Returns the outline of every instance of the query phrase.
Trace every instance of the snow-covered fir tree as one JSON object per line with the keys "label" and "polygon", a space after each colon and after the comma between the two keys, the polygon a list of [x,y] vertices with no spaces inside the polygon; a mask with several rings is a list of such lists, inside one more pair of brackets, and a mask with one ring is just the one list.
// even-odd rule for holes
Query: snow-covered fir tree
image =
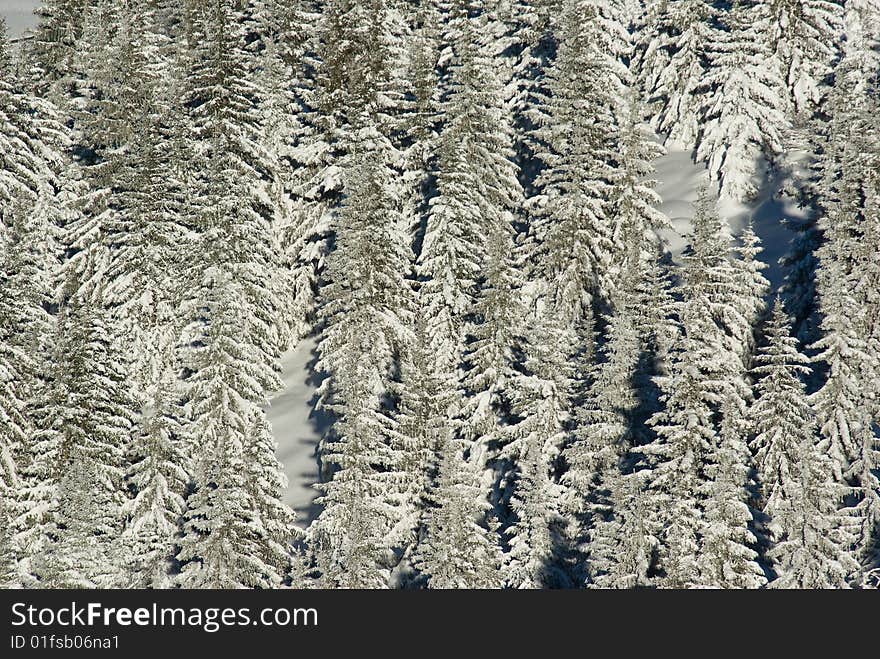
{"label": "snow-covered fir tree", "polygon": [[0,332],[0,472],[1,487],[10,488],[16,479],[16,454],[25,450],[32,428],[28,409],[39,383],[39,362],[50,339],[51,319],[47,311],[57,267],[58,209],[59,201],[56,197],[59,157],[47,135],[40,134],[42,129],[51,127],[52,115],[42,116],[41,109],[14,74],[6,40],[5,22],[0,20],[0,145],[7,160],[0,176],[0,244],[4,266],[0,281],[0,316],[3,328]]}
{"label": "snow-covered fir tree", "polygon": [[641,302],[637,287],[641,272],[641,259],[634,251],[634,258],[629,262],[614,314],[610,319],[607,341],[601,350],[603,361],[597,366],[584,402],[578,410],[577,427],[573,434],[574,440],[565,452],[569,468],[564,481],[570,485],[566,512],[570,517],[568,534],[586,559],[585,579],[592,585],[612,587],[646,586],[655,538],[648,528],[644,494],[644,473],[636,473],[638,458],[633,449],[645,439],[639,428],[638,409],[641,403],[636,387],[642,352],[648,348],[648,337],[640,336],[635,318]]}
{"label": "snow-covered fir tree", "polygon": [[770,518],[769,528],[773,545],[767,554],[777,578],[771,582],[771,587],[808,588],[845,587],[849,576],[857,566],[849,554],[848,545],[851,541],[846,516],[840,511],[847,488],[835,481],[827,446],[819,442],[815,414],[809,402],[801,379],[808,371],[807,358],[798,351],[796,339],[790,335],[790,322],[778,299],[766,331],[768,344],[759,351],[754,372],[759,379],[756,387],[757,399],[750,411],[755,436],[751,443],[755,454],[763,510]]}
{"label": "snow-covered fir tree", "polygon": [[32,50],[37,70],[34,75],[38,87],[50,88],[53,94],[66,93],[74,82],[78,41],[82,36],[86,26],[86,11],[97,3],[93,0],[46,0],[37,10],[39,21],[35,32]]}
{"label": "snow-covered fir tree", "polygon": [[602,50],[595,19],[596,11],[592,5],[572,0],[565,3],[560,20],[558,53],[548,73],[547,95],[533,120],[537,125],[535,136],[541,146],[537,154],[544,167],[536,182],[538,193],[528,200],[533,253],[529,255],[533,270],[529,277],[548,286],[549,301],[564,326],[591,325],[593,297],[609,288],[606,270],[612,259],[612,223],[609,217],[609,199],[613,176],[611,157],[618,131],[614,111],[615,92],[620,93],[621,87],[613,57]]}
{"label": "snow-covered fir tree", "polygon": [[515,222],[521,219],[523,197],[513,160],[512,131],[507,115],[501,83],[496,73],[497,59],[482,51],[476,21],[459,15],[460,34],[453,48],[455,59],[449,66],[448,96],[443,106],[447,120],[438,139],[437,194],[432,198],[419,263],[420,284],[419,292],[428,322],[428,344],[437,357],[437,372],[454,375],[462,362],[465,370],[461,382],[466,398],[460,405],[468,439],[474,443],[469,456],[484,467],[491,458],[490,446],[509,400],[503,392],[515,383],[514,356],[522,313],[519,297],[523,281],[515,260]]}
{"label": "snow-covered fir tree", "polygon": [[317,558],[324,582],[352,587],[376,587],[386,582],[389,553],[397,539],[388,536],[401,522],[401,490],[394,482],[402,457],[391,443],[396,422],[390,417],[385,398],[391,393],[394,360],[411,342],[408,327],[414,304],[411,286],[405,278],[413,260],[407,241],[400,232],[407,227],[401,216],[392,169],[380,160],[382,153],[364,146],[350,172],[347,194],[335,221],[336,246],[329,258],[320,304],[320,317],[324,327],[319,345],[320,367],[330,373],[322,386],[323,404],[336,415],[332,441],[324,449],[327,463],[336,467],[324,487],[323,510],[312,531],[317,545]]}
{"label": "snow-covered fir tree", "polygon": [[265,441],[262,405],[265,395],[261,379],[268,376],[255,368],[261,355],[247,342],[249,338],[240,320],[245,312],[230,275],[217,268],[204,274],[214,279],[213,295],[204,301],[210,313],[206,330],[200,333],[203,346],[194,351],[190,367],[195,372],[187,383],[191,420],[185,431],[189,442],[200,448],[198,461],[195,467],[195,491],[186,501],[184,532],[177,558],[183,565],[179,579],[181,586],[196,588],[269,587],[279,585],[285,578],[289,557],[287,545],[293,538],[291,511],[278,502],[278,489],[262,486],[277,479],[278,464],[272,460],[275,447]]}
{"label": "snow-covered fir tree", "polygon": [[[277,493],[256,484],[277,482],[278,465],[265,454],[273,449],[264,439],[261,421],[268,394],[279,387],[277,360],[282,341],[274,319],[279,303],[270,284],[277,271],[278,250],[271,227],[272,209],[267,190],[273,159],[260,148],[261,121],[254,105],[261,91],[249,81],[240,3],[224,1],[203,6],[194,3],[193,38],[196,44],[189,63],[188,81],[189,119],[203,145],[188,179],[189,192],[200,204],[192,210],[197,234],[191,239],[199,257],[193,262],[183,307],[189,317],[184,339],[184,365],[189,373],[185,383],[189,418],[184,429],[190,447],[199,447],[195,469],[195,491],[187,500],[185,532],[177,558],[183,565],[180,584],[195,587],[274,586],[283,581],[288,564],[287,544],[293,536],[279,537],[290,525],[291,511],[275,501]],[[264,471],[260,480],[248,476],[250,468]]]}
{"label": "snow-covered fir tree", "polygon": [[[513,213],[518,212],[522,195],[511,160],[510,127],[506,126],[500,83],[495,77],[492,60],[479,49],[476,20],[457,14],[458,34],[453,50],[453,60],[449,67],[449,93],[443,108],[446,119],[437,143],[436,195],[432,198],[418,260],[418,274],[423,280],[420,290],[429,323],[428,341],[436,356],[438,370],[454,377],[464,352],[468,317],[473,313],[483,268],[489,264],[489,242],[509,240],[513,230]],[[503,260],[495,267],[505,267]]]}
{"label": "snow-covered fir tree", "polygon": [[52,413],[60,419],[57,426],[60,435],[54,467],[59,475],[54,496],[54,512],[49,532],[51,542],[40,557],[37,572],[47,585],[55,587],[119,587],[122,576],[119,568],[122,556],[119,542],[123,526],[122,507],[125,501],[123,481],[126,451],[131,441],[137,418],[135,402],[128,388],[126,359],[119,344],[113,337],[108,313],[97,305],[75,304],[63,315],[64,349],[59,378],[65,397],[56,401]]}
{"label": "snow-covered fir tree", "polygon": [[[704,188],[697,203],[692,244],[684,257],[684,289],[680,312],[682,330],[673,347],[669,374],[659,379],[664,407],[649,420],[659,439],[644,450],[655,459],[651,484],[659,490],[654,505],[659,525],[667,530],[661,554],[662,585],[676,587],[700,585],[705,577],[700,570],[700,547],[709,526],[706,495],[714,478],[712,472],[719,476],[720,458],[733,458],[727,446],[721,456],[715,454],[720,444],[725,410],[736,412],[748,399],[742,346],[751,336],[752,329],[743,312],[752,312],[755,305],[752,290],[745,307],[737,298],[741,287],[737,285],[736,271],[730,260],[726,224],[712,207],[713,202]],[[736,478],[732,463],[725,465],[726,479]],[[735,405],[723,405],[724,400],[731,395],[739,400]]]}
{"label": "snow-covered fir tree", "polygon": [[781,67],[780,72],[787,91],[787,102],[796,114],[810,113],[821,100],[823,83],[836,57],[842,31],[842,4],[831,0],[759,0],[758,9],[766,18],[761,22],[762,40],[770,47]]}
{"label": "snow-covered fir tree", "polygon": [[818,227],[823,231],[824,243],[815,251],[819,261],[816,276],[818,310],[822,315],[819,340],[811,347],[817,352],[816,359],[828,369],[822,385],[812,398],[825,450],[833,458],[833,470],[837,481],[855,488],[848,507],[858,527],[854,554],[860,562],[870,564],[876,560],[877,524],[880,485],[876,473],[880,449],[878,445],[876,400],[878,364],[877,352],[878,334],[875,309],[878,289],[876,256],[866,245],[877,233],[877,203],[879,186],[875,170],[880,158],[875,142],[880,130],[875,116],[877,104],[873,95],[865,89],[858,91],[860,82],[852,76],[855,72],[845,67],[840,72],[841,88],[852,91],[851,106],[843,105],[837,86],[831,96],[840,103],[836,120],[832,122],[829,149],[822,162],[823,213],[818,220]]}
{"label": "snow-covered fir tree", "polygon": [[429,588],[501,588],[500,572],[502,557],[495,528],[489,515],[490,507],[480,483],[481,472],[464,455],[465,448],[462,442],[447,436],[438,450],[441,456],[437,486],[433,496],[433,507],[428,511],[426,537],[420,544],[415,563],[427,576]]}
{"label": "snow-covered fir tree", "polygon": [[725,398],[721,408],[722,424],[707,473],[710,479],[705,488],[705,534],[703,538],[698,562],[703,585],[716,588],[759,588],[768,581],[758,561],[757,538],[754,532],[754,514],[750,506],[751,455],[747,441],[749,422],[746,409],[736,392],[731,391]]}
{"label": "snow-covered fir tree", "polygon": [[127,521],[125,542],[129,543],[129,559],[134,562],[129,568],[132,576],[130,585],[157,588],[166,587],[169,583],[174,543],[178,534],[180,519],[186,508],[184,495],[191,479],[192,468],[190,453],[185,445],[182,427],[181,409],[175,404],[183,398],[179,382],[169,368],[161,377],[147,408],[143,410],[140,426],[128,451],[126,481],[133,490],[135,495],[124,505]]}
{"label": "snow-covered fir tree", "polygon": [[713,30],[707,50],[708,68],[700,84],[706,89],[700,110],[701,124],[696,155],[707,162],[710,175],[719,181],[722,196],[738,200],[748,199],[757,193],[754,181],[760,158],[771,160],[783,150],[783,133],[786,127],[784,86],[777,57],[763,37],[767,19],[760,11],[764,6],[738,2],[723,17],[721,26]]}
{"label": "snow-covered fir tree", "polygon": [[[678,588],[698,586],[702,582],[698,561],[701,542],[706,530],[703,495],[707,480],[706,468],[713,450],[719,440],[713,417],[713,406],[718,403],[717,382],[706,376],[706,365],[710,358],[700,337],[702,332],[710,332],[709,320],[693,309],[694,318],[685,317],[685,330],[672,357],[671,370],[662,400],[665,408],[649,420],[659,439],[644,449],[656,464],[650,471],[651,489],[649,523],[663,530],[659,552],[660,576],[657,582],[660,586]],[[696,307],[704,305],[705,301],[698,298],[689,304]]]}
{"label": "snow-covered fir tree", "polygon": [[574,353],[575,338],[572,329],[563,326],[546,308],[528,321],[534,323],[523,347],[525,373],[520,374],[511,392],[511,410],[518,420],[505,429],[502,439],[504,445],[500,452],[499,504],[506,513],[501,521],[511,525],[507,531],[514,554],[510,557],[526,571],[515,577],[517,584],[559,583],[559,567],[553,564],[551,550],[561,532],[558,508],[561,493],[554,477],[554,466],[567,439],[572,417],[572,402],[575,384],[573,366],[565,356]]}
{"label": "snow-covered fir tree", "polygon": [[704,93],[703,79],[706,74],[708,50],[712,39],[712,25],[719,12],[713,3],[702,0],[663,0],[649,3],[648,20],[640,39],[639,75],[646,97],[654,106],[652,113],[652,127],[672,141],[690,147],[695,146],[700,130],[701,108],[703,104],[701,97]]}

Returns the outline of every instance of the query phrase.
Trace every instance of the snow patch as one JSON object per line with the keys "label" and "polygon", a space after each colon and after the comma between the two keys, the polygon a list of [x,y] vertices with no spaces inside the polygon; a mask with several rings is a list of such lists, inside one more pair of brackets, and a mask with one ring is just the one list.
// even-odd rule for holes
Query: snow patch
{"label": "snow patch", "polygon": [[0,10],[0,16],[6,19],[10,38],[16,38],[21,36],[25,30],[35,27],[37,22],[37,17],[33,14],[34,10],[41,4],[41,0],[2,0]]}
{"label": "snow patch", "polygon": [[[719,212],[728,222],[733,236],[737,237],[750,220],[755,232],[761,240],[764,250],[760,257],[769,267],[763,272],[771,284],[771,296],[775,293],[782,282],[783,274],[779,261],[789,250],[793,234],[788,220],[802,221],[807,219],[807,213],[797,205],[792,198],[774,194],[784,182],[778,177],[765,182],[756,198],[747,204],[723,200],[718,207]],[[660,209],[673,223],[673,230],[661,231],[661,237],[673,257],[677,257],[688,242],[694,208],[700,186],[708,182],[708,174],[704,163],[694,163],[691,150],[675,145],[669,145],[665,154],[654,161],[657,190],[662,200]],[[758,172],[763,174],[767,167],[761,167]]]}
{"label": "snow patch", "polygon": [[326,415],[315,409],[316,393],[320,380],[312,369],[316,344],[315,339],[309,338],[301,341],[296,348],[284,353],[281,362],[284,387],[270,402],[267,414],[277,445],[277,456],[282,465],[289,484],[283,499],[297,514],[297,524],[303,528],[313,521],[319,510],[314,500],[318,494],[315,485],[319,479],[319,468],[316,450],[320,439],[330,424]]}

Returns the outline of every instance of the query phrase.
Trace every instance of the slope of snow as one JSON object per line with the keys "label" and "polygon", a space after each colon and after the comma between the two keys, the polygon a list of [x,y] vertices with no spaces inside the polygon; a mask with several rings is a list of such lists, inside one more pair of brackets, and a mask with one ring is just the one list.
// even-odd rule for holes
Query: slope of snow
{"label": "slope of snow", "polygon": [[705,166],[693,162],[690,151],[668,146],[666,154],[655,160],[655,178],[657,182],[656,190],[662,200],[660,210],[672,221],[674,231],[663,231],[661,236],[670,252],[676,257],[687,244],[694,212],[693,205],[696,201],[699,187],[708,181]]}
{"label": "slope of snow", "polygon": [[316,455],[317,443],[329,424],[327,417],[319,411],[314,409],[316,388],[320,383],[311,368],[314,358],[315,340],[310,338],[302,340],[299,345],[282,356],[282,378],[285,386],[271,401],[267,413],[278,446],[276,455],[282,464],[289,483],[284,499],[296,512],[298,525],[305,528],[319,512],[314,500],[318,493],[314,486],[318,481],[318,463]]}
{"label": "slope of snow", "polygon": [[[721,202],[718,207],[720,213],[727,219],[734,237],[738,236],[749,220],[765,248],[760,258],[769,266],[764,273],[771,283],[771,295],[775,293],[782,281],[783,274],[778,260],[788,252],[793,235],[785,220],[804,220],[807,216],[790,198],[774,196],[773,192],[779,188],[781,180],[772,180],[764,184],[756,199],[746,204],[731,202]],[[673,256],[678,256],[688,241],[693,213],[693,205],[697,198],[699,187],[708,181],[706,167],[701,163],[693,163],[691,151],[669,145],[666,154],[654,161],[657,190],[662,199],[661,209],[672,222],[674,230],[663,232],[661,236]]]}
{"label": "slope of snow", "polygon": [[33,13],[36,8],[41,4],[41,0],[0,0],[0,16],[6,19],[9,35],[12,39],[21,36],[25,30],[36,26],[36,17]]}

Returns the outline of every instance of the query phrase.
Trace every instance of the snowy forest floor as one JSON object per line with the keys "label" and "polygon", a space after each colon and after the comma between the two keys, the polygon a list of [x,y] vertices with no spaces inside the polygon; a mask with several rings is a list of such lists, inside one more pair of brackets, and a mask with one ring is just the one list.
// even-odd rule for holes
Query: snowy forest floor
{"label": "snowy forest floor", "polygon": [[[320,375],[313,370],[316,339],[307,337],[294,349],[284,354],[282,361],[284,388],[272,399],[268,415],[278,446],[277,453],[289,482],[284,500],[297,512],[297,524],[304,529],[314,520],[320,509],[315,503],[319,470],[317,455],[317,443],[332,421],[328,416],[315,408]],[[780,180],[767,180],[754,201],[749,204],[727,204],[718,208],[729,223],[733,237],[737,236],[751,219],[754,230],[765,247],[760,259],[768,266],[764,274],[771,283],[770,296],[774,296],[784,276],[778,260],[789,251],[792,233],[786,220],[804,220],[807,215],[789,199],[773,195],[780,186]],[[664,233],[662,237],[673,257],[677,257],[688,241],[694,208],[700,186],[705,181],[706,169],[704,163],[694,163],[691,151],[669,146],[666,154],[655,161],[657,191],[663,201],[659,209],[672,221],[673,231]]]}
{"label": "snowy forest floor", "polygon": [[317,453],[318,442],[330,424],[330,419],[323,413],[315,408],[317,401],[316,390],[320,383],[320,376],[313,369],[316,341],[312,338],[306,338],[294,349],[287,352],[282,356],[282,377],[285,387],[271,400],[267,416],[271,424],[278,447],[277,456],[283,466],[289,484],[283,500],[293,508],[297,515],[297,524],[303,528],[312,522],[320,511],[314,502],[318,492],[315,487],[319,471]]}

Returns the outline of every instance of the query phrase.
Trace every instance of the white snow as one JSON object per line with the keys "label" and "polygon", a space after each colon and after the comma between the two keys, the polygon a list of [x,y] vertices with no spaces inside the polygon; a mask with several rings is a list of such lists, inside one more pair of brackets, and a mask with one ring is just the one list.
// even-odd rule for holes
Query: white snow
{"label": "white snow", "polygon": [[0,0],[0,15],[6,19],[10,37],[15,38],[21,36],[25,30],[36,25],[36,17],[32,12],[41,4],[41,0]]}
{"label": "white snow", "polygon": [[312,521],[318,512],[313,500],[318,493],[314,486],[318,481],[317,443],[328,425],[327,416],[314,409],[316,387],[321,383],[312,372],[311,364],[314,358],[315,339],[303,339],[296,348],[285,353],[282,357],[282,377],[285,387],[271,400],[267,415],[278,445],[277,456],[282,464],[289,483],[284,500],[297,514],[297,524],[303,528]]}
{"label": "white snow", "polygon": [[699,186],[708,181],[706,167],[702,164],[695,164],[692,159],[690,150],[669,146],[666,154],[655,160],[655,177],[658,184],[656,190],[662,200],[660,209],[672,222],[674,231],[665,231],[660,234],[671,253],[676,257],[687,244],[687,237],[690,232],[694,210],[692,205],[696,202]]}
{"label": "white snow", "polygon": [[[738,235],[751,218],[754,230],[763,243],[764,251],[760,257],[769,267],[763,274],[771,281],[771,296],[781,283],[783,274],[777,261],[789,251],[792,232],[783,222],[784,218],[803,220],[807,217],[806,213],[797,207],[790,198],[774,196],[773,191],[779,188],[780,180],[773,180],[763,186],[755,200],[747,204],[723,201],[717,209],[727,219],[734,237]],[[664,231],[661,236],[674,257],[678,255],[687,243],[687,237],[691,230],[693,207],[700,185],[708,182],[706,166],[702,163],[694,163],[691,151],[670,144],[666,154],[655,161],[657,191],[663,201],[660,208],[673,223],[674,231]],[[763,175],[765,167],[758,170]]]}

